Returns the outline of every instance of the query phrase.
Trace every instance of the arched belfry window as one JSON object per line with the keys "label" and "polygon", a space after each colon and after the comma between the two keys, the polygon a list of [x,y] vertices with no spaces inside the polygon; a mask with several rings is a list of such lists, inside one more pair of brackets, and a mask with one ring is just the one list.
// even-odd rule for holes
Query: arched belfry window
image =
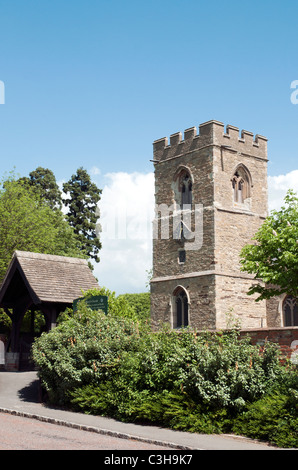
{"label": "arched belfry window", "polygon": [[184,167],[179,167],[175,174],[174,179],[174,186],[175,200],[177,205],[183,209],[183,206],[188,206],[192,204],[192,200],[193,182],[190,172],[188,168]]}
{"label": "arched belfry window", "polygon": [[188,172],[184,170],[181,174],[179,180],[179,186],[181,193],[181,205],[184,206],[182,205],[192,204],[192,181],[190,176]]}
{"label": "arched belfry window", "polygon": [[234,202],[240,204],[244,204],[246,200],[251,197],[251,187],[252,187],[250,174],[247,168],[243,165],[239,165],[235,171],[232,180],[233,194]]}
{"label": "arched belfry window", "polygon": [[286,296],[283,303],[283,324],[285,327],[290,326],[298,326],[298,300],[295,298],[291,296]]}
{"label": "arched belfry window", "polygon": [[177,287],[173,294],[173,305],[172,303],[173,311],[173,328],[177,328],[186,327],[189,325],[189,302],[187,293],[183,287]]}

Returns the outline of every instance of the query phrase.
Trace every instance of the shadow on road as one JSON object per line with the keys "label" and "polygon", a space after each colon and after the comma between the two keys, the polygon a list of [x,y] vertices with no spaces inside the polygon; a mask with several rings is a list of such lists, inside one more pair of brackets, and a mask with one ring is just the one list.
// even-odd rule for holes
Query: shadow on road
{"label": "shadow on road", "polygon": [[40,403],[40,397],[41,393],[40,388],[40,384],[39,379],[36,379],[26,386],[18,391],[18,395],[21,401],[36,403]]}

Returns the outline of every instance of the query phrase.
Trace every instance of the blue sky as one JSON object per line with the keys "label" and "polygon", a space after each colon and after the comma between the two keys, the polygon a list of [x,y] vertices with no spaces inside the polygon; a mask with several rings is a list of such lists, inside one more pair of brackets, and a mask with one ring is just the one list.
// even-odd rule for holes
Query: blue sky
{"label": "blue sky", "polygon": [[[132,184],[146,186],[141,176],[148,175],[147,182],[151,188],[152,156],[152,142],[157,139],[213,119],[268,137],[269,175],[277,186],[282,176],[284,185],[295,183],[298,151],[298,106],[291,102],[291,82],[298,79],[297,55],[298,47],[297,26],[298,4],[295,0],[273,1],[251,1],[145,0],[0,0],[0,80],[5,84],[5,104],[0,104],[0,137],[1,175],[13,169],[22,176],[40,166],[51,168],[58,181],[67,180],[81,165],[91,172],[95,182],[107,192],[123,174]],[[108,285],[117,291],[142,290],[141,284],[124,282],[127,258],[123,258],[123,268],[117,285]],[[111,284],[115,278],[115,272],[104,271],[112,252],[102,249],[102,271],[97,267],[98,277]],[[147,269],[150,263],[142,260],[140,251],[138,261]],[[114,249],[115,258],[120,257],[120,245]],[[130,256],[131,247],[125,251]]]}

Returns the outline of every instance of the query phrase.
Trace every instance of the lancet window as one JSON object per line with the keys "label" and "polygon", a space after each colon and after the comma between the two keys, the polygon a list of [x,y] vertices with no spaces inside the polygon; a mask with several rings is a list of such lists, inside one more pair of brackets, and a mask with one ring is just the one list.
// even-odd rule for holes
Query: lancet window
{"label": "lancet window", "polygon": [[180,200],[180,204],[183,208],[184,205],[191,205],[192,203],[192,180],[190,175],[188,171],[184,170],[180,172],[179,179],[179,186]]}
{"label": "lancet window", "polygon": [[240,165],[235,172],[232,178],[233,196],[234,202],[240,204],[244,204],[247,199],[251,197],[251,179],[248,171],[244,167]]}
{"label": "lancet window", "polygon": [[285,327],[290,326],[298,326],[298,303],[297,299],[291,296],[287,296],[284,301],[283,304],[283,323]]}
{"label": "lancet window", "polygon": [[173,327],[178,328],[185,327],[189,325],[189,309],[188,298],[185,290],[181,287],[174,291],[173,310]]}

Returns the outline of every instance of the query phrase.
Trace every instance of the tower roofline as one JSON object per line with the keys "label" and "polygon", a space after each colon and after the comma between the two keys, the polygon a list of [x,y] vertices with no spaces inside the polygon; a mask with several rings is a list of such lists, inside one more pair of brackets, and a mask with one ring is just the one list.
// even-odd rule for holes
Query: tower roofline
{"label": "tower roofline", "polygon": [[164,137],[153,142],[154,160],[159,161],[165,160],[171,158],[209,146],[229,147],[232,150],[265,159],[267,159],[267,138],[259,134],[254,134],[246,129],[239,132],[239,128],[228,124],[225,129],[224,123],[214,120],[210,120],[199,125],[199,133],[196,127],[187,128],[184,132],[184,139],[182,139],[182,132],[177,132],[170,135],[170,143],[168,143],[168,138]]}

